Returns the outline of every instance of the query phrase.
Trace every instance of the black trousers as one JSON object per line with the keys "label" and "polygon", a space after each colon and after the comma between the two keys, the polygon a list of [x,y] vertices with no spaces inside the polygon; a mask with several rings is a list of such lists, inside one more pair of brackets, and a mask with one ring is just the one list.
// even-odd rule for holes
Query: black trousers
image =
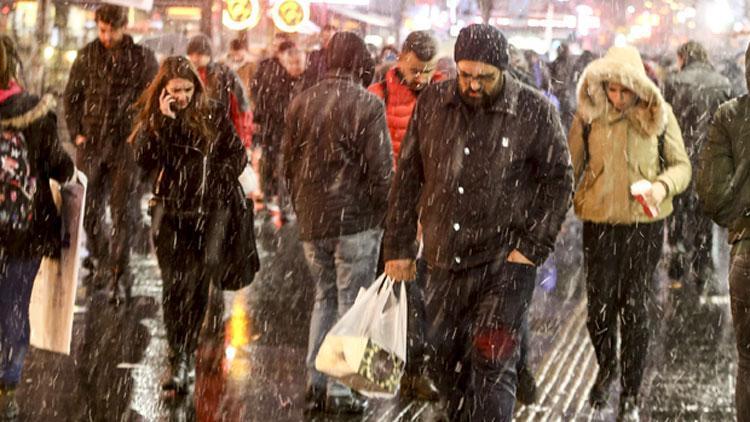
{"label": "black trousers", "polygon": [[[682,274],[674,274],[674,276],[681,276],[692,271],[700,277],[706,272],[713,269],[711,254],[713,243],[712,233],[713,225],[712,221],[701,212],[697,195],[694,191],[690,191],[674,198],[674,211],[669,220],[668,240]],[[698,280],[705,283],[705,280]]]}
{"label": "black trousers", "polygon": [[[132,229],[140,211],[139,197],[136,193],[139,174],[131,147],[124,142],[112,154],[104,155],[91,138],[85,145],[79,146],[76,155],[76,165],[88,178],[84,224],[87,237],[87,246],[92,256],[98,260],[100,267],[104,268],[108,267],[119,272],[127,271],[129,264]],[[106,206],[110,205],[112,228],[106,221]]]}
{"label": "black trousers", "polygon": [[633,225],[616,225],[596,224],[586,222],[583,229],[584,259],[587,272],[588,315],[587,326],[601,371],[614,371],[617,365],[618,319],[620,326],[619,334],[622,338],[620,364],[623,395],[637,397],[642,380],[656,309],[654,272],[661,255],[664,226],[662,222]]}
{"label": "black trousers", "polygon": [[168,215],[164,215],[157,227],[154,227],[154,244],[163,282],[163,309],[168,343],[173,357],[183,353],[190,357],[195,353],[202,324],[209,305],[209,294],[211,282],[211,266],[206,261],[206,251],[205,220],[201,218],[184,218]]}
{"label": "black trousers", "polygon": [[737,254],[732,256],[729,277],[732,315],[738,353],[738,363],[735,395],[737,418],[738,422],[750,422],[750,255],[744,254]]}
{"label": "black trousers", "polygon": [[535,267],[508,263],[504,259],[477,267],[457,272],[436,268],[429,268],[425,280],[425,309],[429,360],[427,364],[431,376],[436,382],[442,396],[447,402],[451,420],[480,421],[511,421],[513,414],[517,381],[516,366],[519,360],[522,324],[526,318],[534,287]]}

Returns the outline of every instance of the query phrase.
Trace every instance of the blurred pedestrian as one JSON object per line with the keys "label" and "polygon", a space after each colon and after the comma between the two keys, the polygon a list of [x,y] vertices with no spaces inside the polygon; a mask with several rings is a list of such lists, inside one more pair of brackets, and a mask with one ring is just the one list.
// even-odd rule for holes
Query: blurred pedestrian
{"label": "blurred pedestrian", "polygon": [[[133,161],[132,151],[125,142],[132,128],[133,116],[131,108],[156,73],[158,64],[152,51],[134,43],[133,38],[124,32],[128,22],[127,8],[106,4],[97,7],[95,16],[99,37],[80,50],[72,66],[64,94],[67,127],[76,147],[76,165],[88,178],[84,224],[90,257],[83,262],[93,276],[92,287],[97,287],[102,278],[106,281],[108,293],[113,303],[128,302],[131,295],[132,276],[129,268],[131,240],[134,224],[140,212],[140,199],[136,193],[139,176]],[[112,231],[107,223],[106,211],[108,204],[111,212]]]}
{"label": "blurred pedestrian", "polygon": [[[583,233],[584,259],[587,273],[588,313],[587,325],[600,369],[589,395],[590,404],[598,409],[607,405],[610,386],[616,375],[618,363],[617,348],[621,336],[620,370],[622,387],[618,420],[631,421],[638,420],[639,392],[645,366],[655,309],[655,288],[654,271],[661,255],[664,225],[662,221],[672,213],[672,198],[684,190],[690,181],[691,169],[678,124],[669,105],[665,102],[658,88],[647,76],[639,53],[634,47],[612,47],[603,58],[593,61],[584,71],[578,93],[578,109],[568,138],[577,186],[574,202],[576,214],[584,223]],[[631,194],[631,185],[645,181],[651,186],[643,192],[644,206]]]}
{"label": "blurred pedestrian", "polygon": [[327,47],[333,35],[337,32],[337,28],[332,25],[328,24],[321,28],[320,37],[320,48],[309,53],[307,60],[305,80],[307,81],[309,87],[322,80],[326,76],[328,68],[326,61]]}
{"label": "blurred pedestrian", "polygon": [[253,58],[248,50],[246,41],[242,38],[236,38],[231,40],[228,51],[224,59],[223,63],[235,72],[239,78],[248,97],[248,101],[252,104],[253,99],[249,97],[249,90],[251,81],[257,69],[258,63]]}
{"label": "blurred pedestrian", "polygon": [[571,54],[569,44],[563,43],[557,48],[557,57],[549,66],[551,81],[551,90],[560,103],[560,116],[565,129],[569,129],[572,121],[576,105],[576,98],[575,92],[576,86],[573,80],[575,69],[575,60]]}
{"label": "blurred pedestrian", "polygon": [[[689,41],[678,48],[677,52],[678,72],[670,75],[665,82],[664,95],[665,100],[670,103],[681,127],[686,149],[693,168],[697,166],[699,153],[707,137],[710,120],[719,106],[731,98],[731,85],[728,79],[717,72],[709,61],[707,50],[697,41]],[[713,223],[700,211],[697,193],[692,182],[686,193],[676,198],[674,202],[674,213],[669,222],[668,236],[671,252],[669,275],[671,279],[682,280],[687,274],[694,282],[699,294],[703,291],[704,286],[716,287],[712,257],[713,241]]]}
{"label": "blurred pedestrian", "polygon": [[253,116],[245,89],[238,75],[231,68],[224,64],[215,62],[213,58],[213,51],[210,38],[203,34],[199,34],[190,39],[186,53],[193,65],[197,70],[203,84],[210,99],[219,102],[222,110],[226,111],[229,119],[233,124],[237,134],[245,145],[249,147],[252,143],[253,129]]}
{"label": "blurred pedestrian", "polygon": [[50,178],[64,183],[74,175],[73,162],[61,147],[58,138],[54,99],[50,94],[40,98],[28,93],[21,84],[18,71],[21,65],[15,44],[8,35],[1,34],[0,41],[0,126],[2,133],[0,140],[0,240],[0,352],[0,420],[17,420],[19,409],[14,395],[19,384],[30,337],[29,306],[33,285],[43,256],[60,257],[62,220],[55,206],[50,186]]}
{"label": "blurred pedestrian", "polygon": [[[739,362],[737,366],[735,393],[737,420],[743,422],[750,422],[750,215],[747,208],[750,203],[750,150],[747,139],[747,123],[750,118],[750,97],[744,95],[721,105],[715,114],[709,128],[708,138],[700,154],[696,185],[703,211],[718,224],[729,229],[729,241],[732,246],[729,279],[731,306]],[[750,64],[750,45],[745,55],[746,62]]]}
{"label": "blurred pedestrian", "polygon": [[[162,387],[167,393],[178,395],[188,393],[201,325],[209,302],[209,287],[213,283],[220,288],[222,272],[235,263],[228,260],[234,248],[255,246],[230,242],[226,232],[233,230],[237,211],[243,206],[238,177],[246,165],[246,156],[240,140],[220,103],[209,101],[209,96],[195,68],[187,58],[174,56],[165,59],[156,77],[139,101],[140,112],[132,140],[135,149],[137,162],[145,171],[158,172],[153,188],[154,197],[150,205],[154,243],[163,283],[162,301],[169,351],[169,367],[164,376]],[[228,221],[222,218],[227,212],[231,217]]]}
{"label": "blurred pedestrian", "polygon": [[262,80],[257,80],[254,84],[258,87],[256,96],[255,121],[260,130],[256,140],[261,150],[260,169],[260,181],[266,206],[276,226],[279,227],[285,223],[290,216],[288,200],[281,184],[281,144],[284,131],[284,123],[287,110],[291,101],[304,88],[305,54],[294,42],[286,41],[279,46],[277,57],[280,67],[277,72],[264,74]]}
{"label": "blurred pedestrian", "polygon": [[509,64],[508,41],[496,28],[488,25],[470,25],[460,31],[454,53],[459,79],[427,86],[419,98],[401,150],[398,168],[390,192],[384,244],[385,272],[395,280],[414,280],[415,268],[417,220],[423,225],[424,257],[428,266],[425,285],[427,333],[429,348],[429,374],[437,383],[442,399],[447,400],[449,420],[509,421],[513,418],[522,327],[534,289],[535,268],[548,256],[570,201],[572,178],[569,156],[558,114],[552,105],[533,89],[506,75]]}
{"label": "blurred pedestrian", "polygon": [[296,97],[289,107],[283,141],[284,175],[298,219],[299,232],[308,265],[315,283],[315,303],[312,312],[307,360],[308,377],[305,398],[307,412],[362,413],[367,409],[367,401],[340,384],[333,383],[329,390],[327,377],[315,370],[314,363],[323,339],[334,324],[352,305],[360,289],[369,286],[375,279],[388,191],[392,175],[392,150],[382,102],[362,87],[362,77],[373,65],[362,38],[351,32],[338,32],[330,41],[327,55],[328,77]]}
{"label": "blurred pedestrian", "polygon": [[[386,118],[393,149],[394,162],[397,166],[401,143],[407,130],[418,96],[429,84],[440,81],[443,77],[436,71],[437,53],[437,42],[429,31],[415,31],[408,35],[403,45],[396,65],[387,72],[384,80],[369,86],[369,90],[385,102]],[[422,288],[423,280],[419,278],[416,283],[408,283],[407,288],[409,319],[408,323],[409,343],[406,371],[401,381],[400,395],[407,397],[414,397],[424,400],[436,400],[438,396],[437,388],[434,383],[424,372],[425,359],[424,336],[424,300]]]}

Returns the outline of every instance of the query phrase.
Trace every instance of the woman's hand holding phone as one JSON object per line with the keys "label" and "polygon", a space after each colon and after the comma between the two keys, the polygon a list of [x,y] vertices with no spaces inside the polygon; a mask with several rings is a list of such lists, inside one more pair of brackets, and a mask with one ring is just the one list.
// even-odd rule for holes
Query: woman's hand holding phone
{"label": "woman's hand holding phone", "polygon": [[162,114],[170,118],[174,119],[176,118],[176,114],[173,108],[173,104],[177,101],[169,94],[165,88],[160,95],[160,110]]}

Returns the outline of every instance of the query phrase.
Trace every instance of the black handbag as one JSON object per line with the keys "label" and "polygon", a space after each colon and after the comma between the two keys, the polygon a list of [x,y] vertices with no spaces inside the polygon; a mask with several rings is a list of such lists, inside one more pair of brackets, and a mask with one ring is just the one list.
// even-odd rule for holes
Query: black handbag
{"label": "black handbag", "polygon": [[252,201],[247,199],[238,185],[226,207],[222,207],[212,211],[209,218],[206,255],[207,262],[215,272],[214,283],[219,289],[232,291],[241,289],[251,284],[260,268],[260,263],[255,242],[253,205]]}

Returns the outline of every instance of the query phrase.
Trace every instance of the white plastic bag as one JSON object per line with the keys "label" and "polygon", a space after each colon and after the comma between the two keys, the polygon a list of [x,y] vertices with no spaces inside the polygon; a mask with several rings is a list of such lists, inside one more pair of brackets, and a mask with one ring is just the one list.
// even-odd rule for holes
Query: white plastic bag
{"label": "white plastic bag", "polygon": [[62,231],[63,245],[61,259],[43,258],[39,271],[35,279],[29,307],[30,325],[30,344],[38,348],[69,355],[72,336],[73,320],[83,235],[83,218],[85,210],[85,199],[87,184],[87,177],[77,169],[75,179],[62,186],[53,187],[53,195],[61,200],[60,208],[63,225]]}
{"label": "white plastic bag", "polygon": [[407,327],[407,301],[404,283],[400,284],[399,295],[395,294],[394,281],[382,274],[368,289],[361,289],[353,305],[334,326],[326,336],[316,357],[315,366],[317,370],[337,379],[365,396],[375,398],[393,398],[398,390],[406,361]]}

